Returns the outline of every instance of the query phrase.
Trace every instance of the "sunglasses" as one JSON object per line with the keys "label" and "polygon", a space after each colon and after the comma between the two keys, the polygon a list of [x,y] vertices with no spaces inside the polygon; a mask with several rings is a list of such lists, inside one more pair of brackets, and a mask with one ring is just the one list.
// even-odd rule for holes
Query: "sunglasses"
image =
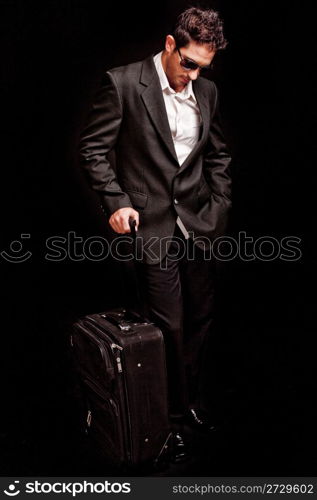
{"label": "sunglasses", "polygon": [[200,69],[198,70],[203,71],[210,70],[212,67],[212,63],[206,66],[201,66],[199,65],[195,62],[190,59],[183,57],[179,49],[177,48],[178,53],[180,57],[180,64],[184,69],[188,71]]}

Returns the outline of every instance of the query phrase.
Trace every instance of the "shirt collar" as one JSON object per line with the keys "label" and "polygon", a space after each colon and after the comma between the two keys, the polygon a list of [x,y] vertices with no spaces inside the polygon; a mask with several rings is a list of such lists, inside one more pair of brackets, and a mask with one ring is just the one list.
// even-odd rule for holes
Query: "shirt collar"
{"label": "shirt collar", "polygon": [[175,92],[175,90],[170,87],[166,74],[163,68],[161,59],[163,51],[155,55],[153,59],[159,78],[161,87],[163,92],[165,91],[171,94],[176,94],[181,100],[185,100],[191,98],[196,103],[196,98],[193,91],[192,81],[189,82],[184,89],[180,92]]}

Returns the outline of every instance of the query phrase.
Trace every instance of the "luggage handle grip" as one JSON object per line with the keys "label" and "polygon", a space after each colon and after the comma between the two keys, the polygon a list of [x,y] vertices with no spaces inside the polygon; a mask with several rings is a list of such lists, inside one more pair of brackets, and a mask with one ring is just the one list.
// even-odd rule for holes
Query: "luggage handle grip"
{"label": "luggage handle grip", "polygon": [[134,239],[136,236],[136,220],[131,217],[129,217],[129,225],[132,236]]}
{"label": "luggage handle grip", "polygon": [[107,313],[108,314],[102,314],[101,316],[106,319],[112,324],[117,327],[123,332],[127,332],[131,331],[131,326],[122,320],[120,319],[115,315]]}
{"label": "luggage handle grip", "polygon": [[[130,325],[130,322],[133,322],[135,326],[135,324],[148,325],[153,323],[147,319],[141,316],[136,312],[122,310],[122,313],[105,313],[101,314],[101,317],[105,318],[112,324],[117,327],[123,332],[127,332],[131,331],[133,325]],[[127,314],[129,316],[126,322],[122,317]]]}

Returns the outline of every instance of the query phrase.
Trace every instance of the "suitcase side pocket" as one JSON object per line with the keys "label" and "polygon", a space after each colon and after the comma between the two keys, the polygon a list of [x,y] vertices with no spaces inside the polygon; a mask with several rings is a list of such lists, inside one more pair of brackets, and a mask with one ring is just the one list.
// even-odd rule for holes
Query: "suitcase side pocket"
{"label": "suitcase side pocket", "polygon": [[86,425],[87,433],[95,444],[98,451],[113,464],[119,465],[125,462],[125,454],[122,429],[121,417],[118,404],[113,397],[106,397],[98,391],[95,385],[88,378],[82,381],[87,405]]}

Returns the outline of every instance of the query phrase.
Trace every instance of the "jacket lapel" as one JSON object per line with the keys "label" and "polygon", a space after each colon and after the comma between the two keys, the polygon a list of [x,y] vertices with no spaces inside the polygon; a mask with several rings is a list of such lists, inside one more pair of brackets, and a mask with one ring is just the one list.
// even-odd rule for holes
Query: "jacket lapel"
{"label": "jacket lapel", "polygon": [[153,60],[153,55],[144,61],[141,74],[140,83],[146,87],[144,91],[142,92],[141,97],[146,107],[153,124],[158,133],[176,162],[178,163],[178,161],[168,121],[164,100],[160,83]]}
{"label": "jacket lapel", "polygon": [[193,82],[193,89],[200,110],[202,121],[202,129],[198,141],[193,149],[182,165],[179,166],[177,157],[170,129],[162,91],[152,55],[144,61],[141,74],[140,83],[146,87],[142,93],[141,97],[146,107],[152,122],[158,133],[167,147],[170,153],[178,165],[179,172],[182,172],[191,162],[195,156],[199,153],[204,142],[204,138],[209,128],[209,123],[210,107],[208,94],[205,91],[204,87],[201,83],[199,78]]}

